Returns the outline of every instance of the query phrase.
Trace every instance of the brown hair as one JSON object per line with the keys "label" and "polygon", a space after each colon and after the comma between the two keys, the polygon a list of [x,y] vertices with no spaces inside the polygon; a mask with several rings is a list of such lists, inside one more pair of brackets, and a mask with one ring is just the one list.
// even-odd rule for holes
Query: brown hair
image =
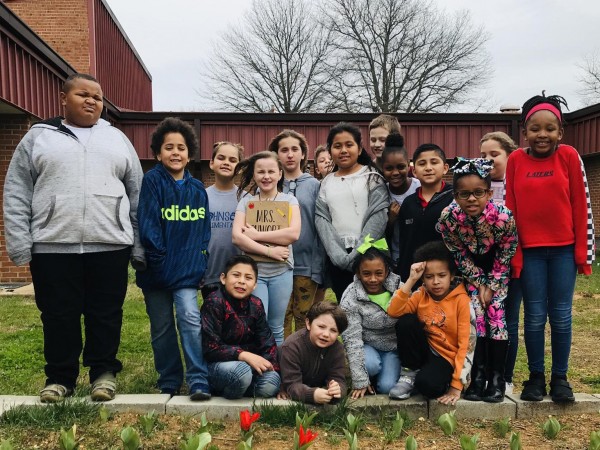
{"label": "brown hair", "polygon": [[[237,164],[234,171],[235,176],[240,175],[240,182],[237,194],[238,201],[247,189],[254,195],[257,191],[258,187],[254,181],[254,169],[256,162],[261,159],[272,159],[277,163],[279,171],[283,172],[283,167],[277,155],[270,151],[262,151],[255,154]],[[283,181],[284,177],[282,176],[277,185],[278,192],[281,192],[283,187]]]}
{"label": "brown hair", "polygon": [[385,114],[381,114],[372,120],[369,125],[369,131],[376,128],[381,127],[385,128],[391,133],[400,133],[401,129],[401,126],[397,118],[393,116]]}
{"label": "brown hair", "polygon": [[330,151],[328,147],[324,145],[320,145],[316,147],[314,157],[314,174],[317,179],[321,179],[325,177],[320,172],[318,173],[317,174],[318,165],[317,167],[317,162],[320,154],[324,152],[325,152],[329,153],[331,158],[331,154]]}
{"label": "brown hair", "polygon": [[318,316],[326,314],[330,314],[333,318],[336,324],[339,334],[343,333],[348,328],[348,320],[345,311],[337,304],[326,301],[320,301],[320,302],[313,304],[307,313],[306,318],[310,325]]}
{"label": "brown hair", "polygon": [[223,146],[225,145],[229,145],[235,147],[238,151],[238,158],[240,162],[243,158],[244,154],[244,148],[241,144],[237,143],[233,143],[229,141],[218,141],[213,144],[213,150],[211,158],[211,161],[213,161],[217,154],[219,149]]}
{"label": "brown hair", "polygon": [[499,143],[502,149],[509,155],[515,150],[517,149],[517,145],[515,143],[512,138],[505,133],[500,131],[496,131],[485,134],[481,139],[479,145],[480,145],[489,140],[494,140]]}
{"label": "brown hair", "polygon": [[304,171],[308,154],[308,145],[305,136],[299,133],[294,130],[289,129],[285,129],[272,139],[268,147],[268,150],[277,154],[278,152],[278,146],[280,141],[285,138],[291,137],[297,139],[299,142],[301,150],[303,157],[300,166],[301,170]]}

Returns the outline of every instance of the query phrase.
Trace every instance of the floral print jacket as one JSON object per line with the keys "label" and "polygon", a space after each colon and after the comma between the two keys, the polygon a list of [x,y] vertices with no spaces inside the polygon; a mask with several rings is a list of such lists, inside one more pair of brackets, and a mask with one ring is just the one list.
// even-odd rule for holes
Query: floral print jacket
{"label": "floral print jacket", "polygon": [[[510,210],[504,206],[489,201],[484,210],[478,217],[469,217],[454,200],[442,213],[436,227],[441,234],[446,245],[452,253],[459,269],[469,286],[470,294],[475,289],[473,285],[483,284],[492,290],[496,299],[502,299],[506,297],[510,275],[510,262],[516,251],[517,245],[517,234],[515,221]],[[491,270],[487,273],[474,262],[477,256],[485,255],[491,251],[495,251]]]}

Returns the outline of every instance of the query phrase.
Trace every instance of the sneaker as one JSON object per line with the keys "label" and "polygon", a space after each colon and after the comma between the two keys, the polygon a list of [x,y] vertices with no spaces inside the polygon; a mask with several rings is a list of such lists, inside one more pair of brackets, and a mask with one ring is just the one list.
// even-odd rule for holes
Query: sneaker
{"label": "sneaker", "polygon": [[390,399],[396,399],[400,400],[409,398],[413,392],[416,376],[419,370],[410,370],[402,369],[401,375],[396,385],[390,390],[389,395]]}
{"label": "sneaker", "polygon": [[73,389],[72,389],[60,384],[47,384],[40,392],[40,401],[43,403],[55,403],[73,394]]}
{"label": "sneaker", "polygon": [[507,395],[509,394],[513,394],[514,385],[513,382],[506,382],[505,389],[505,394]]}
{"label": "sneaker", "polygon": [[524,388],[520,396],[521,400],[530,401],[542,401],[544,396],[546,395],[546,390],[545,377],[543,373],[530,373],[529,379],[523,383]]}
{"label": "sneaker", "polygon": [[116,379],[115,375],[111,372],[106,372],[101,375],[92,383],[92,387],[91,398],[94,401],[109,401],[115,399],[116,389]]}
{"label": "sneaker", "polygon": [[570,384],[565,377],[555,376],[553,375],[550,382],[550,394],[553,402],[558,403],[567,403],[574,402],[575,399],[572,388]]}
{"label": "sneaker", "polygon": [[195,384],[190,389],[190,400],[195,401],[201,401],[210,400],[211,396],[208,386],[200,384]]}

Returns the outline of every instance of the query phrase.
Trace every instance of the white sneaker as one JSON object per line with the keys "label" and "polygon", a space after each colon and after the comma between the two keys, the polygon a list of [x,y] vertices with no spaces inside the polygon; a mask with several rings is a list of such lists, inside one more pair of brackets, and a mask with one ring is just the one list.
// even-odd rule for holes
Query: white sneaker
{"label": "white sneaker", "polygon": [[505,395],[508,394],[513,394],[513,392],[514,384],[511,382],[506,382],[505,385]]}
{"label": "white sneaker", "polygon": [[390,390],[389,395],[390,399],[396,399],[400,400],[409,398],[414,388],[415,380],[418,370],[408,370],[402,369],[401,375],[396,385]]}

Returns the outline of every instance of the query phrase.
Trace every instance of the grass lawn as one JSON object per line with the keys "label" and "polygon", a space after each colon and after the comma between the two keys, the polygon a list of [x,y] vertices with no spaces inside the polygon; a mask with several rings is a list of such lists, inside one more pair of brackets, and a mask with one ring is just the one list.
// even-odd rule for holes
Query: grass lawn
{"label": "grass lawn", "polygon": [[[33,299],[20,297],[1,297],[0,305],[0,395],[37,395],[44,383],[44,367],[42,329],[38,311]],[[600,393],[600,347],[598,343],[600,339],[600,267],[596,266],[594,274],[590,277],[578,276],[574,303],[573,342],[569,377],[577,392]],[[119,357],[125,367],[118,377],[118,393],[153,393],[158,392],[155,386],[156,378],[150,344],[149,325],[141,292],[134,284],[130,284],[124,307],[124,320]],[[527,373],[524,344],[520,345],[515,375],[515,385],[518,390]],[[87,370],[82,369],[78,385],[80,394],[89,393]],[[329,291],[328,298],[333,300],[333,295]],[[548,363],[550,353],[548,347],[547,352]],[[521,344],[523,338],[521,329]]]}

